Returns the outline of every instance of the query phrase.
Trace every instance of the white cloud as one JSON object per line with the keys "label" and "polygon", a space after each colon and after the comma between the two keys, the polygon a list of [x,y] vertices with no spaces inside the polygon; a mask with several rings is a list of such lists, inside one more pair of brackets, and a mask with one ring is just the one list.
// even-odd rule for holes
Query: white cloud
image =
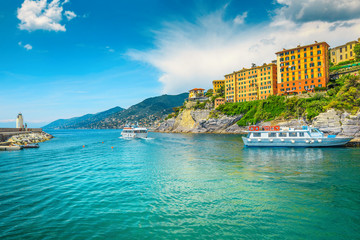
{"label": "white cloud", "polygon": [[64,15],[65,15],[68,20],[69,21],[76,17],[77,16],[74,12],[70,11],[65,11]]}
{"label": "white cloud", "polygon": [[104,47],[110,52],[114,52],[116,51],[109,46]]}
{"label": "white cloud", "polygon": [[16,120],[14,119],[2,119],[4,120],[0,120],[0,123],[9,123],[16,122]]}
{"label": "white cloud", "polygon": [[234,23],[237,24],[242,24],[244,23],[247,16],[248,12],[243,12],[245,13],[236,16],[234,20]]}
{"label": "white cloud", "polygon": [[[233,21],[225,21],[223,12],[219,11],[214,14],[200,17],[195,23],[187,22],[180,22],[166,23],[163,28],[155,32],[154,48],[147,50],[130,50],[128,54],[132,59],[150,64],[160,71],[159,81],[163,84],[162,93],[179,93],[195,87],[209,88],[213,79],[224,79],[224,75],[251,65],[251,63],[261,64],[268,63],[276,58],[275,52],[287,48],[310,44],[315,41],[327,41],[332,47],[358,38],[360,19],[333,22],[315,21],[300,23],[296,23],[289,18],[277,15],[268,23],[257,25],[250,28],[237,24]],[[338,24],[335,32],[334,24]]]}
{"label": "white cloud", "polygon": [[19,44],[18,45],[24,48],[29,51],[30,49],[31,51],[33,47],[29,44],[27,44],[23,45],[21,41],[17,43]]}
{"label": "white cloud", "polygon": [[32,50],[32,46],[30,44],[26,44],[25,46],[24,44],[24,48],[27,50]]}
{"label": "white cloud", "polygon": [[[51,2],[47,2],[47,0],[24,0],[21,6],[17,11],[17,16],[20,21],[19,26],[20,29],[30,31],[38,30],[57,31],[66,31],[65,25],[61,23],[63,15],[63,5],[69,1],[65,0],[63,3],[59,0],[52,0]],[[65,11],[64,15],[65,15],[69,21],[77,15],[74,12],[70,11]]]}
{"label": "white cloud", "polygon": [[278,3],[284,5],[276,11],[279,17],[289,19],[295,22],[323,21],[329,22],[333,22],[343,20],[348,20],[356,18],[359,18],[360,6],[360,0],[302,0],[277,0]]}

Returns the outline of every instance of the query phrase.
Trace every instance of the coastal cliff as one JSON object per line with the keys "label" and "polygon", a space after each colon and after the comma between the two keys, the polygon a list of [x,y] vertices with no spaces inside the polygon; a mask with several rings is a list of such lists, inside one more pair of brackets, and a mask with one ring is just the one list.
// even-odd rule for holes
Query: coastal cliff
{"label": "coastal cliff", "polygon": [[242,115],[234,116],[228,116],[221,114],[216,117],[211,117],[212,111],[207,109],[202,110],[184,109],[177,117],[166,120],[157,127],[154,131],[163,132],[167,132],[190,133],[241,133],[246,129],[239,127],[236,123],[241,119]]}
{"label": "coastal cliff", "polygon": [[[186,133],[221,133],[240,134],[247,130],[247,127],[238,126],[237,122],[242,118],[242,115],[228,116],[217,113],[216,115],[214,110],[204,109],[200,110],[190,109],[184,109],[177,117],[171,118],[161,123],[154,131],[161,132]],[[347,112],[339,111],[332,109],[320,114],[311,121],[309,121],[304,118],[284,120],[277,120],[259,123],[260,126],[271,125],[278,125],[286,127],[299,127],[305,125],[312,125],[318,128],[326,134],[334,134],[344,136],[348,136],[356,138],[360,138],[360,111],[353,115]]]}

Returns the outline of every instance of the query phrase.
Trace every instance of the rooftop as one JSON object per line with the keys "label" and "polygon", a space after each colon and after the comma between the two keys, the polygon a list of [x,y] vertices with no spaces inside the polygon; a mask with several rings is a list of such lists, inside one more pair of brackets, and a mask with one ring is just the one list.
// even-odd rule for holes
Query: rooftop
{"label": "rooftop", "polygon": [[287,49],[283,48],[283,50],[275,53],[276,54],[278,54],[286,52],[291,50],[295,50],[301,48],[310,47],[312,46],[324,44],[328,46],[329,48],[329,45],[325,42],[319,42],[315,41],[315,43],[307,45],[302,46],[300,45],[299,45],[295,48]]}

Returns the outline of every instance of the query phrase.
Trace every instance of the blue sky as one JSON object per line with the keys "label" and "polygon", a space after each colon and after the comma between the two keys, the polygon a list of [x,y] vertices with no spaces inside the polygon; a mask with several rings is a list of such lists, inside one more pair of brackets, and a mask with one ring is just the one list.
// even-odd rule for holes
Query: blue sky
{"label": "blue sky", "polygon": [[88,113],[94,113],[118,106],[126,108],[146,98],[163,94],[178,94],[194,87],[210,88],[212,79],[222,79],[224,74],[249,66],[253,63],[260,64],[273,60],[277,50],[311,43],[315,40],[328,42],[331,47],[360,38],[360,2],[352,0],[340,0],[335,2],[328,0],[318,0],[234,1],[164,1],[123,1],[105,0],[101,1],[67,0],[1,0],[0,8],[0,126],[15,126],[14,120],[18,112],[22,112],[29,126],[40,126],[57,119],[78,116]]}

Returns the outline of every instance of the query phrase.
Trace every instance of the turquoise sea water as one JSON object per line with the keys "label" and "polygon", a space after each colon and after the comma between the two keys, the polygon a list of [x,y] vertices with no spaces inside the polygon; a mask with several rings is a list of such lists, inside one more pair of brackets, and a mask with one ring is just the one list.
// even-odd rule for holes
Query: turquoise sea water
{"label": "turquoise sea water", "polygon": [[283,148],[244,148],[241,137],[236,135],[188,134],[171,134],[149,133],[150,139],[119,139],[120,130],[66,130],[49,132],[57,138],[41,144],[40,149],[31,149],[15,152],[0,152],[0,239],[360,239],[360,148],[323,148],[319,149]]}

